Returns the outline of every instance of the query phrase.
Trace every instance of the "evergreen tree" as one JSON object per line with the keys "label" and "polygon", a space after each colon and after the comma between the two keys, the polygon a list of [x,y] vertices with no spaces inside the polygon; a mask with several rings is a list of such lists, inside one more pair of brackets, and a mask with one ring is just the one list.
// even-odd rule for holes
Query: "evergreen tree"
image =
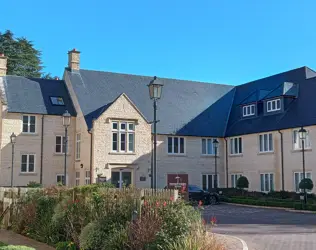
{"label": "evergreen tree", "polygon": [[35,48],[33,42],[26,39],[25,37],[15,38],[13,33],[9,29],[3,33],[0,32],[0,53],[4,54],[8,57],[7,68],[7,75],[13,75],[29,77],[35,77],[37,78],[42,77],[49,78],[50,74],[46,74],[44,75],[42,71],[43,69],[41,58],[41,52]]}

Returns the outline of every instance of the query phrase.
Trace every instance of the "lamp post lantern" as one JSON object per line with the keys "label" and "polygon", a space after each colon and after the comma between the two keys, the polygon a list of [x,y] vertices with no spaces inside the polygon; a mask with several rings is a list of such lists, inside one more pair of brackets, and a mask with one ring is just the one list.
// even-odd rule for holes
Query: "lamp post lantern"
{"label": "lamp post lantern", "polygon": [[12,155],[11,170],[11,189],[13,186],[13,176],[14,160],[14,146],[16,142],[16,136],[13,132],[10,137],[10,141],[12,146]]}
{"label": "lamp post lantern", "polygon": [[[306,177],[305,168],[305,142],[307,134],[307,132],[302,126],[301,129],[298,131],[299,135],[300,140],[301,138],[302,148],[302,157],[303,173],[303,179],[307,178]],[[307,200],[307,195],[305,185],[304,186],[304,206],[306,206]]]}
{"label": "lamp post lantern", "polygon": [[63,145],[65,147],[64,150],[64,174],[63,185],[66,186],[67,182],[66,177],[67,179],[67,156],[68,132],[68,128],[70,125],[71,121],[71,117],[70,113],[66,110],[64,114],[63,115],[62,119],[63,125],[65,129],[65,135]]}
{"label": "lamp post lantern", "polygon": [[214,184],[215,190],[217,193],[218,185],[218,181],[217,166],[217,153],[218,145],[219,143],[217,139],[214,139],[213,142],[214,147],[215,163],[215,171]]}
{"label": "lamp post lantern", "polygon": [[156,78],[158,77],[154,76],[153,80],[151,80],[148,86],[149,90],[150,99],[154,100],[153,104],[154,108],[154,120],[153,122],[154,126],[153,130],[154,129],[153,133],[154,135],[153,156],[153,162],[151,168],[151,188],[156,189],[157,183],[157,154],[156,156],[157,141],[157,100],[161,98],[162,89],[163,85],[161,81]]}

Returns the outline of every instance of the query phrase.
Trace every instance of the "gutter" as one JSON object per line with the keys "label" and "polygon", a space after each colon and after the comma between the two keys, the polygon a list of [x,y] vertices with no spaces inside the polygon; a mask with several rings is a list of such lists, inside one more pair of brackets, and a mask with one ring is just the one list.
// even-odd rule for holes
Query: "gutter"
{"label": "gutter", "polygon": [[41,156],[40,163],[40,183],[42,186],[43,182],[43,154],[44,138],[44,115],[42,115],[42,121],[41,136],[41,154],[40,158]]}
{"label": "gutter", "polygon": [[226,167],[226,188],[230,187],[229,186],[228,183],[229,176],[228,178],[228,143],[227,138],[224,138],[225,142],[225,146],[226,154],[225,152]]}
{"label": "gutter", "polygon": [[283,133],[279,130],[277,131],[280,133],[281,143],[281,181],[282,189],[280,190],[284,191],[284,159],[283,144]]}

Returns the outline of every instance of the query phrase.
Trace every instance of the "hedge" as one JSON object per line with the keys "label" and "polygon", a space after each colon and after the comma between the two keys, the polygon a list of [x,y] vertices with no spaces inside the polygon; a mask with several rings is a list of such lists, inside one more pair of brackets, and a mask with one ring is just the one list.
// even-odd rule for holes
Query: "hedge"
{"label": "hedge", "polygon": [[[239,189],[235,188],[219,188],[218,191],[221,191],[223,196],[232,197],[242,197],[257,198],[261,198],[282,199],[289,199],[293,200],[300,201],[300,198],[301,194],[295,192],[283,191],[273,191],[268,193],[255,191],[249,191],[245,190],[243,191]],[[308,200],[312,200],[316,202],[316,198],[314,193],[310,194],[308,192],[307,196]]]}
{"label": "hedge", "polygon": [[303,204],[299,202],[280,201],[264,200],[259,200],[243,198],[229,198],[228,201],[229,203],[233,203],[251,205],[261,206],[278,207],[289,208],[293,208],[296,210],[303,210],[316,211],[316,204],[307,204],[306,209],[304,209]]}

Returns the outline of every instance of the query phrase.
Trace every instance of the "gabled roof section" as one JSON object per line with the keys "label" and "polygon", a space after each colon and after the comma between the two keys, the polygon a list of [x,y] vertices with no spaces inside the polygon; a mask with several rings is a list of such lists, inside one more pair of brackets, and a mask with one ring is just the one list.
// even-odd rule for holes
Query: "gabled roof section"
{"label": "gabled roof section", "polygon": [[[8,108],[8,112],[23,113],[43,114],[54,115],[61,115],[67,110],[72,116],[76,116],[75,110],[64,81],[60,80],[52,80],[36,78],[28,78],[17,76],[5,76],[0,78],[0,83],[1,81],[3,86],[3,90],[5,93],[5,100]],[[62,97],[65,105],[61,106],[53,105],[50,98],[51,96]]]}
{"label": "gabled roof section", "polygon": [[125,93],[123,93],[117,97],[114,101],[107,104],[86,115],[85,114],[85,118],[88,128],[88,130],[92,129],[93,125],[93,120],[97,119],[113,104],[121,97],[124,97],[134,108],[142,117],[147,123],[149,123],[146,118],[140,111],[136,106],[128,97]]}
{"label": "gabled roof section", "polygon": [[88,130],[92,129],[93,123],[93,121],[97,119],[111,106],[113,102],[111,102],[109,103],[104,105],[92,112],[84,116],[88,129]]}
{"label": "gabled roof section", "polygon": [[308,79],[316,77],[316,72],[308,67],[304,67],[305,69],[306,79]]}
{"label": "gabled roof section", "polygon": [[297,97],[298,93],[298,84],[290,82],[284,82],[279,85],[274,89],[270,90],[262,89],[258,89],[253,92],[240,103],[240,105],[244,105],[261,101],[266,99],[270,99],[282,96],[288,96]]}
{"label": "gabled roof section", "polygon": [[[285,72],[258,80],[241,85],[236,87],[236,92],[226,132],[226,136],[231,136],[255,133],[263,132],[304,125],[312,124],[312,123],[316,124],[316,116],[311,113],[311,106],[316,106],[316,98],[307,98],[311,93],[315,93],[313,89],[316,88],[316,78],[307,79],[306,71],[306,67],[302,67],[300,68]],[[249,96],[253,96],[254,93],[258,94],[258,101],[279,96],[296,97],[291,99],[285,111],[281,113],[272,115],[262,115],[248,119],[242,119],[241,116],[240,103],[243,103]],[[309,109],[309,113],[305,111]],[[298,119],[300,115],[302,119]]]}
{"label": "gabled roof section", "polygon": [[[232,90],[234,86],[172,79],[160,78],[164,85],[162,92],[162,98],[158,102],[157,119],[161,121],[156,125],[159,134],[171,134],[199,136],[220,136],[224,134],[225,126],[215,129],[215,126],[205,126],[197,130],[187,124],[193,124],[195,119],[204,112],[214,114],[215,110],[205,111],[218,102],[218,101]],[[139,110],[143,114],[147,121],[153,121],[153,102],[150,100],[147,86],[153,77],[96,71],[82,69],[77,73],[66,71],[71,82],[82,111],[85,116],[90,114],[98,109],[103,107],[112,102],[122,93],[125,93],[131,101]],[[222,115],[217,117],[217,122],[225,124],[227,116]],[[228,113],[230,106],[226,105],[222,109],[222,113]]]}

